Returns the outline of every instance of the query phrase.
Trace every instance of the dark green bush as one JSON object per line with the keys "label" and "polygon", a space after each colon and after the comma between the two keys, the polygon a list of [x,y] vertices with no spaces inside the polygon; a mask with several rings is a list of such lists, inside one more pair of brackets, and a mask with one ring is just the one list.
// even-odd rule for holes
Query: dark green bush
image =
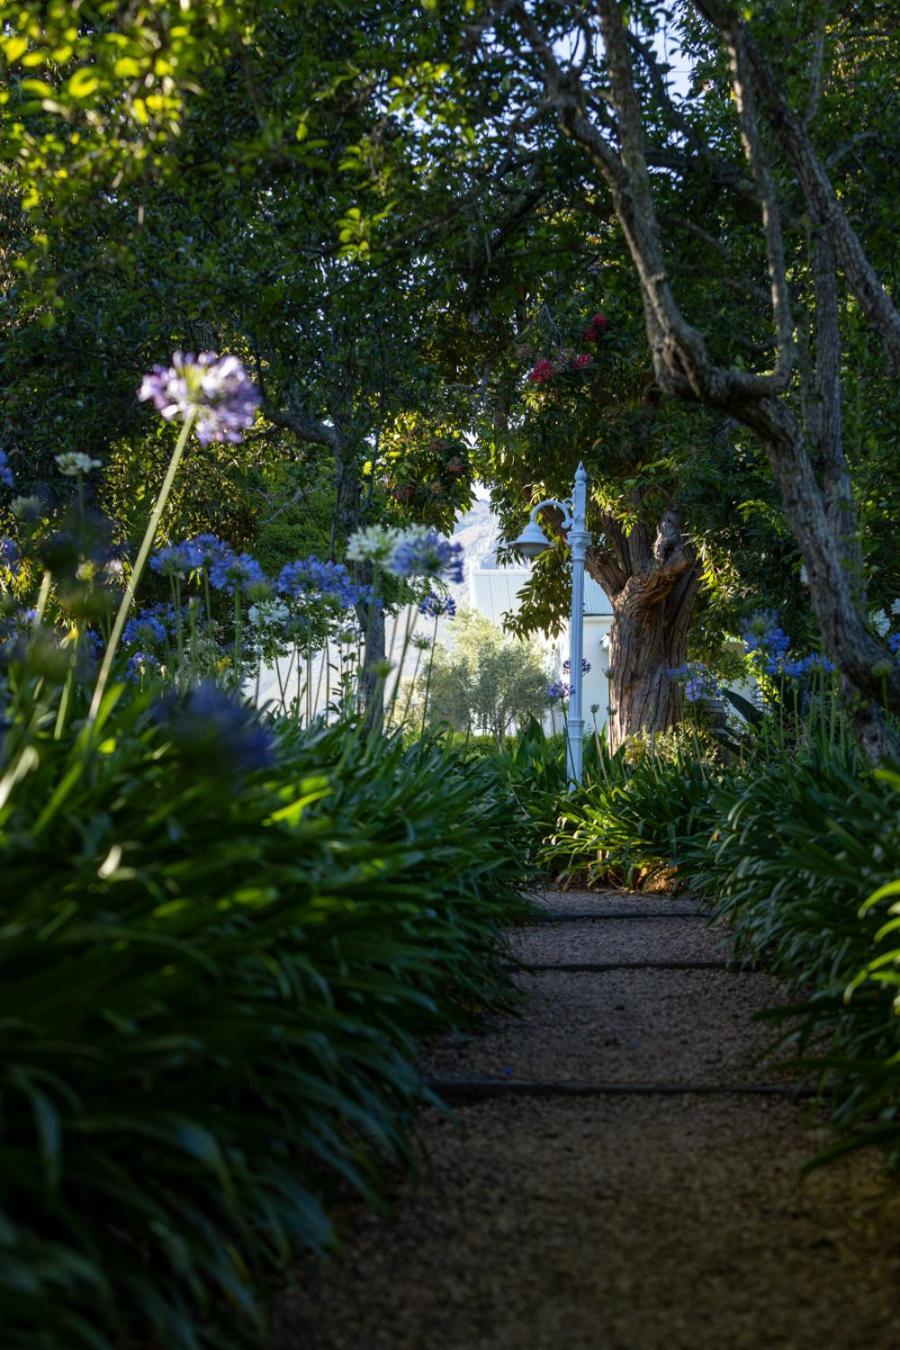
{"label": "dark green bush", "polygon": [[781,974],[797,996],[788,1006],[770,1011],[799,1074],[814,1075],[828,1090],[841,1148],[874,1141],[887,1144],[892,1162],[900,1167],[900,882],[900,775],[874,771],[853,745],[838,711],[825,711],[811,728],[793,728],[789,741],[771,721],[728,762],[684,735],[655,739],[653,749],[634,745],[602,758],[584,789],[560,800],[557,823],[538,855],[556,875],[598,883],[640,884],[665,872],[710,900],[715,914],[729,923],[738,955]]}
{"label": "dark green bush", "polygon": [[721,775],[711,751],[704,751],[697,736],[670,735],[630,744],[610,755],[602,741],[597,745],[594,764],[584,787],[561,801],[553,830],[547,833],[538,858],[556,875],[566,880],[583,879],[586,884],[618,884],[630,887],[646,883],[678,867],[687,841],[710,831],[710,800]]}
{"label": "dark green bush", "polygon": [[396,740],[366,742],[352,727],[282,735],[276,768],[230,776],[196,761],[139,699],[106,723],[100,754],[46,730],[0,817],[2,865],[0,1163],[0,1341],[5,1346],[104,1350],[134,1341],[173,1350],[216,1343],[212,1327],[227,1308],[233,1344],[241,1328],[259,1328],[258,1288],[300,1248],[334,1243],[328,1205],[337,1185],[348,1185],[376,1204],[383,1165],[410,1162],[413,1107],[422,1097],[415,1038],[510,997],[500,967],[502,926],[522,907],[513,886],[520,871],[508,841],[509,797],[495,769],[428,742],[405,750]]}
{"label": "dark green bush", "polygon": [[784,1041],[796,1053],[798,1071],[817,1073],[830,1092],[836,1126],[853,1142],[888,1142],[893,1162],[900,1166],[900,1002],[895,997],[900,978],[897,921],[885,913],[900,866],[900,779],[896,773],[875,771],[853,749],[820,745],[793,759],[777,758],[754,775],[721,786],[715,803],[719,819],[710,838],[697,837],[687,845],[687,869],[694,886],[715,900],[715,913],[729,922],[738,952],[783,976],[797,990],[798,1000],[772,1014],[790,1025]]}

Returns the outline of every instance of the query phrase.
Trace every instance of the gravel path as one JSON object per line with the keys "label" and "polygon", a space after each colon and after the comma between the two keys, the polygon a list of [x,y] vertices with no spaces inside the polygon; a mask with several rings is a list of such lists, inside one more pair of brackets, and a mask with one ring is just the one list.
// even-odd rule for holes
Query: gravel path
{"label": "gravel path", "polygon": [[[429,1070],[459,1104],[452,1117],[428,1111],[421,1122],[427,1157],[420,1182],[399,1188],[392,1219],[357,1216],[340,1265],[305,1262],[279,1307],[271,1350],[857,1350],[896,1350],[900,1344],[900,1197],[884,1198],[877,1157],[864,1154],[803,1178],[801,1165],[827,1138],[813,1108],[786,1099],[765,1059],[766,1037],[751,1016],[779,992],[769,977],[726,970],[727,945],[688,902],[592,893],[544,893],[539,898],[548,915],[566,915],[514,935],[515,953],[533,969],[515,976],[525,992],[521,1018],[493,1020],[482,1037],[448,1037],[434,1052]],[[557,972],[545,967],[560,964],[619,968]],[[776,1085],[772,1095],[747,1095],[753,1085]],[[679,963],[716,962],[710,969],[673,969]]]}

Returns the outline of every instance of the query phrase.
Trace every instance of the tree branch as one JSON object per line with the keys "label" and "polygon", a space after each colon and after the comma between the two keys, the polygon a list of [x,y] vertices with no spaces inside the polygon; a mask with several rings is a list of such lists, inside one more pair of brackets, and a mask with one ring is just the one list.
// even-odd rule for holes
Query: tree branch
{"label": "tree branch", "polygon": [[806,128],[786,98],[772,70],[743,20],[722,0],[694,0],[695,7],[724,36],[730,31],[741,33],[749,71],[762,109],[783,152],[795,171],[814,219],[827,229],[834,252],[849,285],[870,325],[878,335],[895,370],[900,370],[900,314],[880,282],[855,232],[838,200],[828,175],[813,147]]}
{"label": "tree branch", "polygon": [[314,444],[338,451],[341,445],[341,440],[337,430],[294,406],[284,409],[275,408],[267,404],[263,408],[264,415],[273,425],[290,431],[303,443]]}

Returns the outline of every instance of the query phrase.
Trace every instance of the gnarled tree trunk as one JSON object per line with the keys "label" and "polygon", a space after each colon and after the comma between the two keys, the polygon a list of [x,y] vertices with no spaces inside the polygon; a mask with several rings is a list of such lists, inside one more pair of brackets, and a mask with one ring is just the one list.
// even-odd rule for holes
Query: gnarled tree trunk
{"label": "gnarled tree trunk", "polygon": [[639,733],[665,730],[678,722],[682,714],[682,687],[667,672],[685,663],[687,652],[687,631],[697,592],[697,575],[693,569],[680,577],[671,591],[663,598],[637,590],[613,600],[614,616],[610,637],[610,664],[609,669],[610,709],[608,732],[610,747],[615,749],[629,737]]}
{"label": "gnarled tree trunk", "polygon": [[684,540],[677,512],[671,509],[659,520],[654,537],[645,525],[638,524],[626,535],[613,521],[607,521],[605,549],[590,548],[586,562],[588,572],[603,586],[613,606],[609,669],[610,705],[608,735],[611,748],[616,750],[629,736],[668,729],[680,720],[682,708],[682,688],[667,672],[686,661],[688,629],[699,589],[699,568],[693,552]]}

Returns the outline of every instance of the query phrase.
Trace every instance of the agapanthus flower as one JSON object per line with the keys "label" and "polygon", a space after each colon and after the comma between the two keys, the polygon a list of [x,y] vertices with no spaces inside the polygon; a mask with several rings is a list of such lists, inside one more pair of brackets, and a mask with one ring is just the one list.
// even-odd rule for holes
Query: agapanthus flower
{"label": "agapanthus flower", "polygon": [[148,676],[158,676],[162,671],[162,666],[157,657],[143,651],[136,651],[131,656],[126,665],[126,676],[132,681],[138,683]]}
{"label": "agapanthus flower", "polygon": [[441,616],[454,617],[457,611],[456,603],[451,596],[440,596],[433,594],[429,594],[421,602],[418,607],[420,613],[426,617],[437,618]]}
{"label": "agapanthus flower", "polygon": [[350,609],[369,595],[369,588],[355,585],[345,564],[321,560],[312,555],[287,564],[281,569],[275,588],[281,594],[297,600],[311,600],[326,597],[334,598],[342,609]]}
{"label": "agapanthus flower", "polygon": [[888,636],[887,641],[888,650],[893,654],[900,654],[900,633],[893,633]]}
{"label": "agapanthus flower", "polygon": [[168,634],[165,627],[155,615],[148,611],[143,611],[128,622],[123,630],[122,639],[123,643],[126,647],[135,646],[142,648],[152,648],[166,644]]}
{"label": "agapanthus flower", "polygon": [[[582,658],[581,667],[583,675],[589,673],[592,668],[591,663],[584,658]],[[567,658],[563,663],[563,671],[567,674],[571,668],[571,661]]]}
{"label": "agapanthus flower", "polygon": [[161,548],[152,557],[150,563],[151,569],[163,576],[176,577],[185,577],[200,566],[199,554],[187,541]]}
{"label": "agapanthus flower", "polygon": [[210,776],[239,775],[264,769],[272,765],[275,759],[273,738],[252,707],[220,689],[213,681],[204,681],[183,700],[164,698],[156,706],[157,720],[163,724],[180,752],[203,768]]}
{"label": "agapanthus flower", "polygon": [[186,546],[192,550],[197,560],[196,567],[209,567],[232,554],[231,546],[211,533],[201,533],[186,541]]}
{"label": "agapanthus flower", "polygon": [[24,495],[14,498],[10,504],[10,511],[15,518],[24,522],[33,523],[40,519],[45,509],[42,499],[36,495]]}
{"label": "agapanthus flower", "polygon": [[101,467],[102,461],[93,458],[86,454],[79,452],[66,452],[55,456],[55,461],[62,475],[73,477],[82,476],[90,472],[95,468]]}
{"label": "agapanthus flower", "polygon": [[270,629],[277,628],[286,624],[290,616],[288,608],[283,602],[277,599],[270,599],[250,606],[248,612],[248,621],[253,627]]}
{"label": "agapanthus flower", "polygon": [[463,579],[463,546],[443,538],[434,528],[406,532],[397,546],[390,567],[396,575],[404,577],[418,576],[444,579],[459,584]]}
{"label": "agapanthus flower", "polygon": [[212,586],[229,594],[239,591],[246,593],[253,586],[263,585],[266,579],[260,563],[248,554],[230,554],[215,561],[210,569],[209,578]]}
{"label": "agapanthus flower", "polygon": [[684,683],[684,691],[687,702],[694,703],[718,698],[721,692],[719,684],[715,677],[704,664],[699,663],[687,663],[667,671],[669,678]]}
{"label": "agapanthus flower", "polygon": [[99,657],[105,649],[105,643],[103,637],[93,629],[85,628],[80,631],[79,635],[80,641],[84,649],[91,653],[92,656]]}
{"label": "agapanthus flower", "polygon": [[0,539],[0,566],[3,566],[12,571],[14,571],[20,556],[19,548],[13,539],[7,537]]}
{"label": "agapanthus flower", "polygon": [[802,678],[815,669],[827,674],[836,670],[834,665],[825,655],[815,652],[801,659],[783,660],[779,663],[775,663],[775,669],[769,669],[774,664],[771,657],[767,663],[767,670],[771,673],[780,673],[795,678]]}
{"label": "agapanthus flower", "polygon": [[571,362],[571,368],[576,371],[581,370],[593,365],[593,358],[590,354],[584,353],[574,355]]}
{"label": "agapanthus flower", "polygon": [[10,488],[14,487],[14,475],[9,465],[8,456],[4,450],[0,449],[0,484]]}
{"label": "agapanthus flower", "polygon": [[346,558],[351,561],[367,561],[377,566],[388,566],[403,535],[403,531],[395,527],[382,525],[374,525],[355,531],[349,538],[346,551]]}
{"label": "agapanthus flower", "polygon": [[547,689],[547,700],[552,703],[567,698],[571,692],[570,686],[567,682],[559,681],[550,683]]}
{"label": "agapanthus flower", "polygon": [[790,639],[779,626],[774,611],[758,611],[744,627],[741,635],[744,641],[746,653],[751,654],[758,652],[772,660],[778,661],[784,658],[790,645]]}
{"label": "agapanthus flower", "polygon": [[592,342],[596,342],[609,326],[609,322],[606,316],[601,312],[592,316],[584,328],[582,334],[585,341]]}
{"label": "agapanthus flower", "polygon": [[552,361],[547,358],[540,358],[528,373],[527,378],[531,383],[542,384],[548,381],[555,374],[555,369]]}
{"label": "agapanthus flower", "polygon": [[195,427],[201,444],[212,441],[240,443],[243,432],[252,427],[261,399],[237,357],[205,352],[196,355],[176,352],[169,368],[158,365],[144,377],[138,393],[140,400],[151,400],[166,421],[196,413]]}

